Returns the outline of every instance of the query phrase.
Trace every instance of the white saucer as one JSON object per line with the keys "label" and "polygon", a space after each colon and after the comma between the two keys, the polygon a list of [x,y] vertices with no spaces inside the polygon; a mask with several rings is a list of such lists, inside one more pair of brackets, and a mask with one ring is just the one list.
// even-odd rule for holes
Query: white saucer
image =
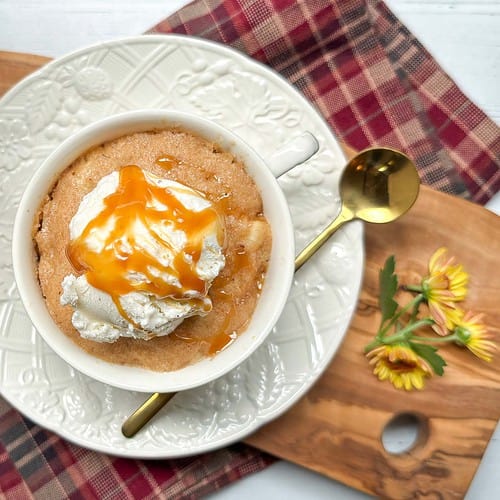
{"label": "white saucer", "polygon": [[175,35],[147,35],[96,45],[55,60],[14,87],[0,102],[0,152],[0,176],[0,391],[5,398],[31,420],[82,446],[115,455],[139,458],[169,458],[200,453],[238,441],[284,412],[307,391],[330,362],[346,332],[357,301],[363,270],[363,236],[361,223],[354,222],[344,227],[297,273],[285,311],[266,343],[246,362],[222,378],[197,389],[178,394],[150,424],[132,439],[123,438],[120,430],[123,420],[144,401],[146,395],[110,387],[76,372],[49,349],[34,330],[18,298],[11,267],[11,233],[15,212],[22,192],[33,171],[62,139],[89,122],[123,111],[141,108],[166,108],[197,113],[222,124],[250,143],[264,157],[308,129],[320,142],[320,151],[311,159],[279,180],[290,205],[296,231],[296,247],[300,249],[339,211],[338,179],[345,160],[342,151],[323,119],[301,95],[275,72],[230,48],[195,38]]}

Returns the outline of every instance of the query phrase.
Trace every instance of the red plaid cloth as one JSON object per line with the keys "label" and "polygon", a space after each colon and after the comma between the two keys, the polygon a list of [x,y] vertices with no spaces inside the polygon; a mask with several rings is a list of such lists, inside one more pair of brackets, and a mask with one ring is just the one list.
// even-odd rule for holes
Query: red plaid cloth
{"label": "red plaid cloth", "polygon": [[35,498],[46,499],[141,499],[196,499],[246,475],[263,469],[275,459],[270,456],[245,445],[237,444],[215,452],[184,459],[143,461],[113,457],[90,451],[63,440],[53,433],[42,428],[23,417],[0,396],[0,499],[19,500]]}
{"label": "red plaid cloth", "polygon": [[[155,27],[152,32],[174,32],[200,36],[231,45],[274,68],[304,93],[327,119],[336,135],[357,150],[376,144],[390,146],[406,151],[416,162],[423,181],[438,189],[484,203],[500,189],[500,132],[497,126],[466,98],[420,44],[379,0],[343,0],[336,3],[326,0],[197,0]],[[140,461],[110,457],[77,447],[23,418],[0,397],[0,493],[3,498],[197,498],[245,475],[266,467],[274,458],[243,445],[237,445],[212,453],[180,460]]]}
{"label": "red plaid cloth", "polygon": [[437,189],[469,198],[477,203],[486,203],[500,188],[500,129],[476,106],[470,102],[421,45],[387,8],[383,2],[375,0],[344,0],[336,2],[325,0],[198,0],[156,26],[151,32],[162,33],[173,32],[199,36],[233,46],[275,69],[306,95],[328,121],[337,137],[357,150],[376,145],[393,147],[402,150],[415,160],[423,182]]}

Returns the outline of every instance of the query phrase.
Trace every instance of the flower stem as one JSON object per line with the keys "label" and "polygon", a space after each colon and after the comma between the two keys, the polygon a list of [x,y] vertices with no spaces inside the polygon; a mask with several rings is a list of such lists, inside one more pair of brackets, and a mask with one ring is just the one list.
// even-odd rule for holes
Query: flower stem
{"label": "flower stem", "polygon": [[[372,342],[365,346],[365,353],[370,351],[375,348],[381,345],[386,345],[401,342],[406,342],[412,338],[412,334],[413,331],[423,326],[430,325],[434,322],[431,318],[424,318],[408,325],[397,333],[391,336],[387,337],[378,337]],[[414,338],[421,338],[419,337],[413,337]]]}
{"label": "flower stem", "polygon": [[414,336],[412,339],[413,342],[418,342],[422,341],[429,342],[449,342],[459,340],[457,335],[454,333],[443,337],[428,337]]}
{"label": "flower stem", "polygon": [[378,335],[377,333],[377,338],[383,338],[390,329],[401,316],[411,308],[418,309],[419,304],[424,300],[424,296],[421,294],[419,294],[396,314],[393,317],[390,321],[385,327],[380,329]]}
{"label": "flower stem", "polygon": [[409,340],[410,335],[409,334],[420,327],[433,324],[433,320],[429,318],[425,318],[409,324],[394,335],[388,337],[384,337],[381,341],[385,344],[389,344],[397,342]]}
{"label": "flower stem", "polygon": [[405,290],[413,292],[421,293],[423,292],[423,288],[419,285],[405,285],[404,288]]}
{"label": "flower stem", "polygon": [[419,308],[421,301],[418,301],[414,306],[410,319],[410,323],[414,322],[416,320]]}

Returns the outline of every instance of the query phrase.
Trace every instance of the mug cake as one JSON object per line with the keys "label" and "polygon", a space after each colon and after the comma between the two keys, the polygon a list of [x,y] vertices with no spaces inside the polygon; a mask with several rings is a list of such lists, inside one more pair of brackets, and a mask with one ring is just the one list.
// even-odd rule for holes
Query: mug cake
{"label": "mug cake", "polygon": [[272,233],[264,212],[260,192],[242,161],[216,143],[180,127],[158,129],[131,133],[108,141],[83,153],[62,172],[40,206],[33,225],[37,277],[48,311],[59,328],[84,351],[109,363],[132,366],[160,372],[176,370],[218,353],[232,343],[245,328],[251,318],[264,282],[272,247]]}

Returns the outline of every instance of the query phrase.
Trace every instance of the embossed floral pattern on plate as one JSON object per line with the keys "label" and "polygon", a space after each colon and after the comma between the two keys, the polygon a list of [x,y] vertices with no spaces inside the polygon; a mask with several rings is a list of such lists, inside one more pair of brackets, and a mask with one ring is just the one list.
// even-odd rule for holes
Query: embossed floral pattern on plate
{"label": "embossed floral pattern on plate", "polygon": [[125,439],[119,431],[124,418],[144,400],[145,395],[106,386],[75,371],[46,346],[33,328],[19,300],[13,280],[10,251],[12,224],[22,191],[33,172],[61,140],[88,123],[115,113],[142,108],[167,108],[196,113],[226,126],[249,142],[264,157],[306,130],[313,132],[321,146],[316,156],[279,179],[288,200],[296,230],[296,244],[299,249],[339,211],[338,180],[344,160],[340,147],[319,114],[298,92],[268,68],[227,47],[193,38],[172,35],[134,37],[93,46],[54,61],[16,86],[0,102],[0,171],[3,181],[0,187],[0,388],[4,397],[34,421],[83,446],[108,453],[139,458],[163,458],[195,454],[235,442],[285,411],[312,385],[333,357],[348,327],[359,293],[363,264],[362,225],[354,222],[335,235],[297,274],[285,311],[267,341],[244,363],[224,377],[202,387],[178,394],[161,414],[133,439]]}

